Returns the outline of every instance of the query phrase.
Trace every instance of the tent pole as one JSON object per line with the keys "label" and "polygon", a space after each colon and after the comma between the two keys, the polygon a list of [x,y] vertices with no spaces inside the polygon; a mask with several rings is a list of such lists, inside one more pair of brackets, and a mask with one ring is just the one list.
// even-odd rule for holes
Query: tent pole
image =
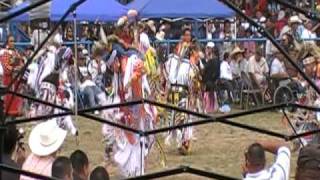
{"label": "tent pole", "polygon": [[76,12],[76,8],[73,12],[73,19],[74,27],[73,25],[74,31],[74,71],[75,85],[74,89],[75,103],[74,107],[75,117],[76,122],[78,122],[78,62],[77,64],[78,56],[77,39],[77,27]]}

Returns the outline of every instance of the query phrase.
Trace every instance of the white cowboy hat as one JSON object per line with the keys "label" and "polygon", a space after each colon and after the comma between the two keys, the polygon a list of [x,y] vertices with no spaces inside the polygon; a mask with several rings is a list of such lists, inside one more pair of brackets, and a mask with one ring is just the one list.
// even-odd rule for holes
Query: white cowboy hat
{"label": "white cowboy hat", "polygon": [[232,57],[237,54],[240,53],[244,53],[244,50],[240,49],[237,45],[230,54],[230,57]]}
{"label": "white cowboy hat", "polygon": [[216,47],[215,46],[214,42],[208,42],[206,46],[207,47],[212,48]]}
{"label": "white cowboy hat", "polygon": [[302,23],[301,18],[300,20],[299,16],[295,15],[296,16],[291,16],[289,20],[289,22],[290,24],[295,23]]}
{"label": "white cowboy hat", "polygon": [[283,19],[285,16],[285,11],[281,10],[282,11],[279,11],[277,19],[278,21]]}
{"label": "white cowboy hat", "polygon": [[156,39],[160,41],[163,41],[165,37],[165,32],[163,31],[161,31],[156,34]]}
{"label": "white cowboy hat", "polygon": [[50,120],[39,124],[34,127],[30,134],[29,139],[29,146],[31,150],[35,155],[42,156],[47,156],[55,152],[60,148],[64,141],[67,134],[67,131],[60,128],[54,120]]}

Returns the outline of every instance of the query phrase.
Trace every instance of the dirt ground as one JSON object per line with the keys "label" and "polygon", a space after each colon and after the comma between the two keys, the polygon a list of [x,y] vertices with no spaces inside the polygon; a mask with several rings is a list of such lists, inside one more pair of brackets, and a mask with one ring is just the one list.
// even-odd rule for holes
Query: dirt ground
{"label": "dirt ground", "polygon": [[[165,167],[162,166],[159,159],[159,151],[154,147],[147,160],[147,164],[146,173],[149,173],[177,167],[181,165],[185,165],[204,170],[239,178],[241,178],[241,166],[244,157],[243,154],[249,144],[261,140],[273,139],[273,137],[263,135],[246,130],[231,127],[223,124],[216,123],[214,124],[210,124],[198,126],[195,128],[194,133],[195,138],[192,142],[192,153],[187,156],[183,156],[179,155],[176,146],[163,146],[165,150],[166,154],[167,163]],[[101,124],[87,119],[80,119],[76,122],[79,129],[79,144],[76,143],[75,137],[69,136],[64,144],[62,149],[59,155],[64,155],[69,156],[75,149],[80,149],[86,152],[90,160],[90,166],[93,168],[98,165],[104,165],[104,159],[103,155],[104,149],[103,141],[101,133]],[[244,124],[248,124],[282,133],[289,133],[288,129],[281,123],[281,113],[273,112],[266,112],[258,114],[243,117],[232,120]],[[185,174],[162,179],[181,179],[185,180],[192,179],[207,179],[205,178],[188,174]],[[116,167],[112,167],[108,169],[113,179],[119,179],[119,173]],[[291,172],[293,178],[296,160],[296,153],[293,153]],[[273,159],[271,155],[268,155],[269,165]]]}

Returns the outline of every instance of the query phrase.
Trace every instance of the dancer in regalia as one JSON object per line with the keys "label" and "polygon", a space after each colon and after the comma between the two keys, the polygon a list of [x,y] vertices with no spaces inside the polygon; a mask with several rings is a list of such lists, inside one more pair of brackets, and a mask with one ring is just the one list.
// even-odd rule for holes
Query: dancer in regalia
{"label": "dancer in regalia", "polygon": [[[181,59],[178,55],[170,55],[169,60],[165,64],[165,69],[167,76],[167,81],[169,88],[168,101],[178,106],[183,108],[188,109],[190,103],[189,97],[190,89],[188,88],[192,86],[192,76],[194,75],[194,71],[191,65],[189,60],[192,54],[192,50],[188,47]],[[192,127],[187,127],[189,128],[184,128],[180,130],[176,130],[172,132],[170,132],[165,141],[166,144],[170,144],[170,140],[175,137],[180,153],[184,154],[188,154],[190,151],[190,143],[192,135]],[[170,119],[171,117],[170,125],[185,124],[183,123],[191,122],[191,117],[183,113],[179,113],[172,111]]]}
{"label": "dancer in regalia", "polygon": [[[40,99],[44,101],[71,109],[73,108],[73,103],[74,99],[73,94],[70,90],[66,90],[62,88],[59,84],[59,74],[55,72],[53,72],[44,78],[39,86],[39,90],[37,96]],[[38,103],[33,103],[31,108],[31,112],[29,114],[30,117],[33,117],[45,115],[56,114],[64,112],[64,111],[53,107]],[[72,119],[71,115],[67,115],[69,116],[66,116],[54,118],[49,119],[49,121],[56,121],[60,128],[67,130],[69,130],[73,135],[77,135],[77,130],[72,121]]]}

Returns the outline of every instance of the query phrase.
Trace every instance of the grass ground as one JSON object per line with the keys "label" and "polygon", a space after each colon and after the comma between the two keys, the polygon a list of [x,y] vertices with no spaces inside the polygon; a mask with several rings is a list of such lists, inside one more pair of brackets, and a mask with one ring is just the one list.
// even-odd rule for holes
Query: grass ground
{"label": "grass ground", "polygon": [[[175,146],[168,147],[164,146],[166,154],[167,162],[166,167],[161,166],[158,150],[154,148],[147,161],[146,173],[154,172],[166,169],[177,167],[180,165],[186,165],[205,170],[227,175],[229,176],[241,178],[241,166],[244,157],[243,154],[247,146],[256,141],[263,140],[273,139],[273,137],[263,135],[249,131],[217,123],[211,124],[197,126],[194,131],[194,135],[196,138],[192,143],[192,155],[184,156],[179,155]],[[81,149],[88,154],[92,168],[98,165],[104,165],[104,157],[103,159],[104,146],[102,141],[101,128],[101,124],[85,119],[80,118],[77,123],[80,131],[80,143],[77,144],[74,137],[69,136],[64,144],[63,148],[59,155],[65,155],[69,156],[75,149]],[[289,133],[288,129],[281,123],[282,114],[274,112],[267,112],[259,114],[241,117],[233,120],[234,121],[284,133]],[[181,179],[185,180],[190,179],[206,179],[204,178],[186,174],[163,179]],[[119,179],[118,169],[113,167],[108,170],[114,179]],[[293,156],[291,171],[293,175],[294,173],[296,158],[296,153]],[[270,154],[268,157],[269,165],[272,161],[272,157]]]}

